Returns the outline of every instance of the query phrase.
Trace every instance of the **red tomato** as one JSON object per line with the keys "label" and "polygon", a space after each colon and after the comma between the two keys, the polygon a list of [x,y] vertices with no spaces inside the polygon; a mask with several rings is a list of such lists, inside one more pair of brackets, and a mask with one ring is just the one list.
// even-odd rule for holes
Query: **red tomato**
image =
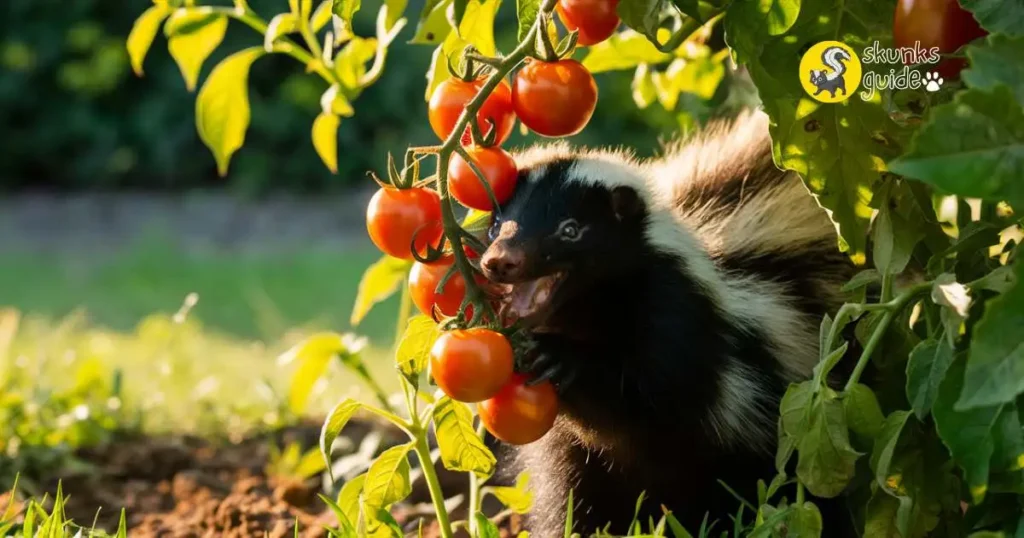
{"label": "red tomato", "polygon": [[[498,203],[503,204],[511,197],[517,180],[518,171],[514,160],[506,151],[497,147],[470,147],[466,150],[472,162],[479,168],[494,194]],[[484,211],[493,211],[490,197],[479,178],[467,162],[458,154],[454,154],[448,163],[448,187],[454,198],[467,207]]]}
{"label": "red tomato", "polygon": [[414,236],[416,243],[416,251],[421,255],[425,253],[428,245],[437,245],[443,233],[440,198],[435,191],[423,188],[398,189],[390,187],[383,187],[372,197],[368,206],[366,219],[368,232],[371,239],[380,250],[393,257],[408,260],[413,259],[412,250]]}
{"label": "red tomato", "polygon": [[471,403],[483,401],[497,394],[513,374],[513,350],[505,336],[498,332],[481,327],[449,331],[441,335],[430,350],[431,374],[439,387],[454,400]]}
{"label": "red tomato", "polygon": [[578,38],[577,43],[582,46],[590,46],[603,41],[612,35],[619,26],[620,20],[616,12],[618,0],[559,0],[556,7],[559,17],[568,30],[578,30]]}
{"label": "red tomato", "polygon": [[458,312],[466,293],[464,277],[457,271],[447,280],[441,294],[436,293],[437,286],[453,264],[452,257],[448,256],[439,261],[428,265],[418,262],[414,263],[409,276],[409,287],[412,301],[423,314],[429,317],[434,318],[434,306],[436,305],[441,314],[448,317],[455,316]]}
{"label": "red tomato", "polygon": [[569,136],[580,132],[589,121],[595,109],[598,95],[596,84],[591,74],[580,62],[569,58],[553,62],[529,60],[516,76],[512,89],[512,101],[515,112],[524,125],[540,135],[551,137]]}
{"label": "red tomato", "polygon": [[478,412],[484,427],[499,439],[509,444],[520,445],[531,443],[543,437],[552,427],[558,412],[558,397],[552,384],[546,381],[534,386],[525,386],[526,376],[516,373],[495,396],[478,404]]}
{"label": "red tomato", "polygon": [[[895,47],[914,47],[917,42],[922,49],[937,47],[940,53],[953,53],[964,45],[980,37],[987,35],[986,31],[980,27],[972,14],[962,9],[956,0],[899,0],[895,11],[893,33]],[[952,79],[958,76],[967,63],[965,59],[951,58],[942,61],[934,68],[942,77]]]}
{"label": "red tomato", "polygon": [[[434,90],[428,105],[428,116],[431,127],[440,139],[445,140],[452,132],[467,103],[476,96],[485,79],[481,78],[469,83],[457,78],[451,78],[444,81]],[[478,111],[477,120],[482,133],[486,134],[490,128],[489,119],[493,121],[496,132],[495,144],[499,145],[508,139],[514,127],[515,117],[512,111],[510,89],[507,81],[502,81],[488,97]],[[465,146],[468,141],[469,126],[462,137]]]}

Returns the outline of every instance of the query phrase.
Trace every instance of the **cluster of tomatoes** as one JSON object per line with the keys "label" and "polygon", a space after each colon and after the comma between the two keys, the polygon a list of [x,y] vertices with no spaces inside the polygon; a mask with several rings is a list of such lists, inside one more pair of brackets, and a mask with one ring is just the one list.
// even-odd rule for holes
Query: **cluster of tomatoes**
{"label": "cluster of tomatoes", "polygon": [[[590,72],[577,60],[553,57],[550,61],[530,57],[509,82],[503,79],[479,107],[475,120],[480,132],[475,137],[468,126],[460,135],[461,151],[454,154],[448,164],[447,190],[460,204],[472,209],[489,212],[512,196],[518,177],[516,163],[501,146],[511,135],[517,118],[529,129],[547,138],[574,135],[587,125],[596,107],[597,86]],[[510,444],[526,444],[541,438],[553,425],[558,407],[557,396],[551,383],[527,384],[528,377],[514,371],[514,351],[503,333],[482,326],[445,331],[430,350],[431,376],[448,396],[460,402],[477,403],[482,423],[493,435]],[[404,260],[424,259],[429,249],[443,241],[441,197],[433,188],[414,186],[406,188],[383,186],[374,194],[367,209],[367,229],[374,244],[387,255]],[[457,270],[439,287],[456,260],[447,252],[431,263],[414,262],[409,278],[410,297],[419,310],[434,319],[458,315],[466,294],[465,278]],[[464,76],[454,76],[438,85],[429,99],[429,122],[436,135],[444,141],[452,135],[464,110],[487,81],[469,69]],[[609,38],[620,24],[615,11],[618,0],[559,0],[557,13],[568,30],[577,32],[577,44],[589,46]],[[467,247],[464,251],[469,259],[480,255]],[[477,274],[477,284],[486,287],[486,279]],[[464,315],[472,318],[471,306]]]}
{"label": "cluster of tomatoes", "polygon": [[[988,34],[978,23],[973,15],[962,8],[957,0],[899,0],[894,15],[893,37],[895,46],[912,48],[919,44],[923,49],[938,48],[938,52],[943,54],[955,52],[964,45]],[[954,79],[968,63],[962,58],[949,58],[940,62],[934,69],[945,79]]]}

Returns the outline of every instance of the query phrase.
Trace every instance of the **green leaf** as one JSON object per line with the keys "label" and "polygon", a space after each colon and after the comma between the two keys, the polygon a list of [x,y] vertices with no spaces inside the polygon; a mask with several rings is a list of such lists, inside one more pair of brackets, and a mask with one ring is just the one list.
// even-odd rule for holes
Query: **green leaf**
{"label": "green leaf", "polygon": [[583,65],[592,73],[596,73],[608,71],[630,69],[642,64],[657,64],[667,62],[673,56],[661,52],[643,35],[633,30],[627,30],[614,34],[606,40],[587,48],[587,54],[582,61]]}
{"label": "green leaf", "polygon": [[1024,5],[1018,0],[1013,1],[1001,0],[959,0],[962,7],[973,13],[976,19],[982,27],[992,33],[1002,33],[1017,37],[1024,35]]}
{"label": "green leaf", "polygon": [[847,422],[851,430],[859,434],[874,438],[882,428],[885,420],[874,392],[866,385],[857,383],[843,394],[843,404]]}
{"label": "green leaf", "polygon": [[809,426],[810,415],[812,399],[816,391],[817,385],[811,381],[807,381],[797,384],[790,384],[780,403],[780,408],[783,431],[788,435],[799,438],[805,435]]}
{"label": "green leaf", "polygon": [[620,18],[627,26],[643,35],[652,42],[658,42],[657,34],[663,14],[673,7],[665,0],[631,0],[617,3],[616,11]]}
{"label": "green leaf", "polygon": [[933,108],[930,119],[915,135],[909,151],[889,165],[894,172],[926,182],[942,190],[966,197],[976,197],[994,201],[1006,200],[1017,209],[1024,208],[1024,182],[1020,181],[1024,174],[1024,112],[1007,87],[1000,85],[990,91],[971,89],[958,93],[953,102]]}
{"label": "green leaf", "polygon": [[896,197],[891,183],[887,183],[876,197],[881,199],[875,204],[880,208],[873,227],[873,252],[874,264],[880,273],[893,275],[902,272],[909,262],[915,246],[922,236],[916,222],[907,218],[899,211],[900,207],[914,201],[909,199]]}
{"label": "green leaf", "polygon": [[413,445],[409,443],[390,448],[379,455],[367,472],[364,488],[364,503],[375,511],[391,505],[404,499],[411,493],[411,484],[409,474],[410,468],[407,456]]}
{"label": "green leaf", "polygon": [[213,153],[217,162],[220,175],[226,175],[230,158],[244,143],[245,132],[249,124],[250,114],[247,86],[249,69],[254,61],[266,52],[261,48],[254,47],[242,50],[226,58],[214,68],[198,94],[196,105],[197,129],[200,137]]}
{"label": "green leaf", "polygon": [[988,37],[982,46],[972,45],[965,50],[970,62],[970,67],[961,73],[962,80],[970,87],[990,91],[996,86],[1005,85],[1012,89],[1018,103],[1024,103],[1024,63],[1019,61],[1024,55],[1024,37],[1012,38],[1002,34],[993,34]]}
{"label": "green leaf", "polygon": [[338,404],[329,414],[322,427],[319,444],[321,453],[324,457],[328,469],[333,480],[333,473],[330,458],[333,444],[351,417],[364,405],[359,402],[350,398],[347,398]]}
{"label": "green leaf", "polygon": [[496,13],[500,4],[499,0],[470,0],[467,6],[466,12],[460,24],[458,33],[454,32],[449,33],[442,44],[434,51],[431,66],[427,73],[427,88],[425,97],[428,101],[435,88],[442,82],[451,76],[447,66],[447,58],[452,56],[453,62],[457,59],[453,56],[472,44],[481,54],[492,56],[496,53],[493,30]]}
{"label": "green leaf", "polygon": [[805,502],[801,505],[795,506],[793,510],[786,519],[787,532],[785,536],[788,538],[818,538],[822,535],[823,523],[821,514],[817,506],[810,502]]}
{"label": "green leaf", "polygon": [[842,13],[838,15],[833,2],[803,4],[796,22],[785,35],[768,37],[748,66],[764,107],[770,118],[775,161],[780,167],[798,172],[820,205],[827,210],[840,235],[839,245],[858,264],[865,260],[866,233],[872,212],[870,205],[872,193],[888,159],[897,156],[903,132],[882,107],[879,93],[866,102],[857,94],[841,104],[817,103],[805,94],[794,68],[806,46],[841,36],[843,42],[858,51],[891,31],[892,9],[880,7],[871,2],[847,2],[839,5]]}
{"label": "green leaf", "polygon": [[321,95],[321,109],[323,113],[327,113],[344,117],[350,117],[354,115],[354,110],[338,84],[333,84]]}
{"label": "green leaf", "polygon": [[447,9],[453,0],[427,0],[424,4],[414,36],[410,42],[411,44],[434,45],[442,43],[451,32],[452,26],[446,15]]}
{"label": "green leaf", "polygon": [[800,12],[800,0],[751,0],[731,3],[726,12],[723,22],[726,34],[726,41],[736,54],[738,61],[745,63],[759,54],[764,40],[769,36],[782,35],[794,25]]}
{"label": "green leaf", "polygon": [[533,502],[533,497],[532,492],[529,487],[529,472],[523,471],[517,477],[515,486],[506,486],[488,487],[487,491],[495,496],[501,503],[514,512],[520,514],[526,514],[531,510]]}
{"label": "green leaf", "polygon": [[1010,290],[987,302],[984,314],[973,330],[963,392],[957,403],[957,409],[968,409],[1013,401],[1024,389],[1024,338],[1020,332],[1024,324],[1024,284],[1024,257],[1018,256],[1014,266],[1016,284]]}
{"label": "green leaf", "polygon": [[337,152],[337,134],[340,123],[340,119],[337,115],[321,112],[314,121],[311,136],[314,147],[318,155],[329,170],[333,173],[337,173],[338,169]]}
{"label": "green leaf", "polygon": [[338,495],[337,504],[349,522],[355,522],[359,519],[360,509],[360,501],[364,486],[367,474],[363,473],[344,483]]}
{"label": "green leaf", "polygon": [[368,39],[353,37],[338,54],[335,59],[335,69],[343,85],[347,88],[360,88],[362,79],[366,73],[366,63],[374,58],[378,45],[377,39]]}
{"label": "green leaf", "polygon": [[631,86],[633,100],[637,107],[642,109],[646,108],[655,102],[657,98],[657,91],[650,71],[647,64],[640,64],[635,71],[633,80]]}
{"label": "green leaf", "polygon": [[139,76],[143,76],[143,61],[164,19],[171,13],[171,9],[165,4],[157,4],[148,8],[137,18],[127,39],[127,49],[134,72]]}
{"label": "green leaf", "polygon": [[325,332],[311,336],[290,350],[286,354],[299,363],[298,367],[293,376],[289,389],[288,401],[290,410],[299,416],[305,411],[308,398],[314,385],[324,373],[330,360],[336,356],[346,351],[346,346],[341,334]]}
{"label": "green leaf", "polygon": [[407,5],[407,0],[385,0],[382,9],[386,10],[385,22],[389,30],[393,29],[395,24],[402,18]]}
{"label": "green leaf", "polygon": [[700,22],[704,22],[703,16],[701,12],[698,0],[672,0],[672,3],[678,8],[680,12]]}
{"label": "green leaf", "polygon": [[994,454],[993,463],[996,471],[1020,471],[1024,466],[1024,431],[1016,404],[1006,404],[999,416],[998,421],[993,431],[994,441]]}
{"label": "green leaf", "polygon": [[797,475],[811,493],[817,496],[829,498],[839,495],[853,477],[855,470],[855,463],[859,455],[850,445],[842,402],[824,395],[818,398],[813,405],[807,432],[799,441],[797,446],[798,454]]}
{"label": "green leaf", "polygon": [[340,19],[340,24],[336,27],[340,30],[340,34],[335,37],[338,39],[346,39],[353,36],[351,25],[354,16],[361,6],[361,0],[334,0],[333,9],[333,14]]}
{"label": "green leaf", "polygon": [[400,340],[396,354],[396,359],[399,370],[409,379],[414,379],[426,368],[431,348],[440,335],[438,325],[428,317],[423,315],[417,315],[410,319]]}
{"label": "green leaf", "polygon": [[281,13],[272,18],[268,25],[266,33],[264,35],[264,48],[268,53],[273,52],[273,47],[274,43],[277,39],[290,33],[299,32],[299,18],[294,13]]}
{"label": "green leaf", "polygon": [[870,465],[875,474],[876,482],[883,487],[887,487],[894,454],[902,432],[910,415],[909,411],[895,411],[887,417],[877,433],[870,459]]}
{"label": "green leaf", "polygon": [[475,432],[472,413],[467,405],[445,396],[436,402],[433,413],[435,433],[443,465],[449,470],[474,473],[482,480],[489,478],[495,470],[496,458]]}
{"label": "green leaf", "polygon": [[383,301],[395,293],[404,282],[412,266],[411,262],[385,256],[367,268],[360,281],[354,306],[350,319],[350,324],[354,327],[360,323],[373,306]]}
{"label": "green leaf", "polygon": [[517,0],[517,17],[518,25],[517,40],[522,41],[535,22],[540,9],[541,0]]}
{"label": "green leaf", "polygon": [[475,514],[478,530],[478,538],[500,538],[500,533],[496,525],[483,514],[478,512]]}
{"label": "green leaf", "polygon": [[826,382],[830,373],[846,353],[848,349],[849,343],[844,341],[840,347],[831,352],[817,363],[813,369],[814,375],[814,382],[816,386],[823,386]]}
{"label": "green leaf", "polygon": [[879,489],[873,493],[866,507],[864,535],[874,538],[904,538],[897,527],[896,521],[899,504],[898,500]]}
{"label": "green leaf", "polygon": [[874,269],[866,269],[859,272],[848,282],[841,288],[841,292],[851,292],[865,287],[871,284],[880,284],[881,280],[880,273]]}
{"label": "green leaf", "polygon": [[948,369],[954,358],[954,351],[946,338],[923,340],[911,352],[907,366],[907,376],[906,387],[907,397],[917,417],[922,420],[928,415],[936,399],[941,382],[945,377]]}
{"label": "green leaf", "polygon": [[198,8],[182,8],[175,11],[168,19],[164,28],[168,41],[169,52],[178,65],[189,91],[195,89],[203,63],[222,41],[226,32],[228,21],[226,17],[213,12],[210,8],[200,7]]}
{"label": "green leaf", "polygon": [[940,437],[964,472],[964,476],[975,503],[983,501],[987,489],[990,462],[994,449],[993,431],[1002,406],[983,407],[962,411],[953,407],[962,390],[966,361],[960,356],[955,358],[940,386],[938,395],[931,411]]}

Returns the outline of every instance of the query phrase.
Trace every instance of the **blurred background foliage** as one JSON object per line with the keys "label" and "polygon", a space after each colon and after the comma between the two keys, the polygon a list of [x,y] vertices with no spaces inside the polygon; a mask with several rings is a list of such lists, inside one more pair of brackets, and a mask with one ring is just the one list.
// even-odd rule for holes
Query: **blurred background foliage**
{"label": "blurred background foliage", "polygon": [[[0,122],[4,143],[0,148],[0,190],[27,190],[137,189],[171,191],[200,188],[229,188],[234,192],[256,195],[281,190],[299,193],[326,193],[361,183],[369,170],[383,170],[388,150],[399,154],[410,144],[430,144],[435,139],[427,123],[423,94],[432,48],[408,44],[416,24],[407,25],[392,48],[383,79],[357,99],[355,117],[344,120],[339,133],[339,173],[333,175],[319,162],[308,136],[326,84],[317,76],[304,74],[290,58],[274,54],[256,63],[251,76],[252,126],[227,178],[218,178],[214,160],[196,135],[194,123],[195,94],[188,92],[159,35],[147,58],[142,79],[132,74],[123,42],[137,16],[150,3],[146,0],[80,0],[69,4],[55,0],[5,0],[5,15],[0,23]],[[646,155],[657,148],[658,141],[714,112],[717,105],[729,100],[732,85],[724,84],[710,101],[684,95],[671,114],[660,105],[641,110],[632,103],[632,69],[598,74],[601,102],[591,124],[573,141],[585,144],[625,144]],[[233,21],[224,42],[204,65],[203,78],[228,53],[260,43],[260,35]],[[499,47],[508,51],[515,41],[515,6],[503,5],[495,25]],[[251,6],[266,18],[287,9],[284,0],[253,0]],[[376,9],[363,9],[353,25],[357,34],[372,35]],[[415,23],[423,0],[413,0],[405,12]],[[517,132],[509,145],[519,146],[533,139]]]}

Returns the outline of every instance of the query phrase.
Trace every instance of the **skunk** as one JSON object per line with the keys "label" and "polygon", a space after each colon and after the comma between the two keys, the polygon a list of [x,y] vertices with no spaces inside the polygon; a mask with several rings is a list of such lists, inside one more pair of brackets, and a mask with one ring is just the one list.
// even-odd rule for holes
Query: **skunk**
{"label": "skunk", "polygon": [[[839,251],[834,226],[797,176],[773,165],[767,118],[762,112],[746,112],[731,121],[718,121],[691,139],[672,144],[661,158],[640,162],[624,151],[574,149],[564,142],[533,147],[514,156],[520,172],[514,195],[494,213],[488,232],[489,246],[480,259],[483,275],[507,288],[502,312],[527,328],[535,345],[528,368],[536,380],[551,379],[560,393],[560,412],[552,430],[536,443],[510,448],[510,472],[529,471],[535,498],[526,528],[543,538],[563,535],[568,498],[572,489],[574,530],[587,536],[601,529],[614,535],[626,534],[642,492],[640,521],[659,520],[663,505],[689,529],[697,529],[706,515],[725,527],[740,503],[719,481],[756,503],[755,481],[773,479],[779,402],[788,384],[809,378],[818,357],[818,330],[823,316],[843,303],[840,288],[855,271],[847,256]],[[827,523],[832,516],[827,503],[819,505]]]}

